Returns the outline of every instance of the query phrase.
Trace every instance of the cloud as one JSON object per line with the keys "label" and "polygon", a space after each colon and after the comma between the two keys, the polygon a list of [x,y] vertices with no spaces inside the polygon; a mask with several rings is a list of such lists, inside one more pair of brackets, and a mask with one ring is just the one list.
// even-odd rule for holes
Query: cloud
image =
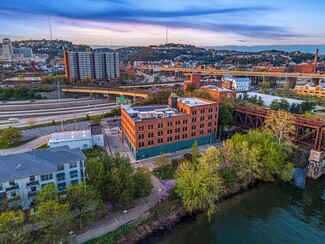
{"label": "cloud", "polygon": [[268,13],[272,13],[275,9],[265,6],[242,6],[238,4],[236,7],[223,7],[204,0],[200,1],[200,5],[195,1],[191,0],[185,1],[173,1],[169,0],[161,1],[156,1],[156,4],[144,1],[112,0],[71,0],[41,1],[35,4],[35,0],[13,0],[0,3],[1,15],[16,16],[40,17],[50,15],[56,17],[58,23],[80,27],[108,30],[116,32],[128,32],[125,29],[121,30],[110,27],[110,23],[139,24],[166,26],[170,28],[186,28],[205,31],[221,33],[232,33],[243,36],[258,38],[274,38],[278,39],[298,36],[288,31],[286,28],[267,24],[256,24],[255,17]]}

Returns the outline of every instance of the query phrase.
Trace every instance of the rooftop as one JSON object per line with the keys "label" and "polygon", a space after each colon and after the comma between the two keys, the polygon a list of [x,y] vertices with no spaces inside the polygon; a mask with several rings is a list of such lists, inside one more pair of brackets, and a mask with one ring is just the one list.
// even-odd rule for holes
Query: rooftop
{"label": "rooftop", "polygon": [[221,88],[214,85],[209,85],[201,87],[201,88],[205,89],[218,91],[225,92],[233,92],[233,90],[230,90],[225,88]]}
{"label": "rooftop", "polygon": [[170,106],[165,105],[151,106],[135,107],[131,107],[128,105],[122,105],[122,108],[136,121],[144,120],[149,119],[153,119],[169,117],[176,116],[182,114],[176,109],[168,107]]}
{"label": "rooftop", "polygon": [[79,130],[77,131],[71,131],[59,132],[51,134],[51,136],[49,142],[57,142],[70,141],[74,141],[90,139],[90,140],[92,139],[90,130]]}
{"label": "rooftop", "polygon": [[245,77],[241,78],[236,77],[233,79],[237,82],[251,82],[250,78]]}
{"label": "rooftop", "polygon": [[71,149],[67,146],[62,146],[64,147],[51,148],[39,150],[35,150],[28,152],[4,156],[0,156],[0,182],[3,182],[28,177],[33,175],[37,175],[49,173],[57,171],[57,166],[61,164],[82,160],[87,159],[83,153],[79,148],[75,149]]}
{"label": "rooftop", "polygon": [[203,105],[209,104],[212,102],[208,102],[197,98],[190,97],[186,97],[188,98],[178,98],[178,102],[185,104],[191,107]]}

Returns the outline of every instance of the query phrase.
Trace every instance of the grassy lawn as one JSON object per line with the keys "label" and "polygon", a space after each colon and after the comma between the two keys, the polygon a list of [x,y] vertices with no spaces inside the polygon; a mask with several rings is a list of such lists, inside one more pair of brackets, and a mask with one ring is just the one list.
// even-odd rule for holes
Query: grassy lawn
{"label": "grassy lawn", "polygon": [[91,149],[87,149],[83,150],[83,152],[89,160],[90,157],[91,158],[96,158],[102,154],[103,153],[103,149],[99,147],[95,146],[95,147]]}
{"label": "grassy lawn", "polygon": [[49,148],[48,144],[46,143],[36,148],[36,150],[42,149]]}
{"label": "grassy lawn", "polygon": [[0,149],[5,149],[17,147],[19,146],[27,143],[34,140],[35,139],[37,138],[32,138],[30,139],[21,141],[14,143],[10,145],[8,145],[4,142],[0,141]]}
{"label": "grassy lawn", "polygon": [[166,180],[175,179],[176,177],[176,169],[172,164],[168,164],[163,166],[155,168],[152,173],[159,179]]}

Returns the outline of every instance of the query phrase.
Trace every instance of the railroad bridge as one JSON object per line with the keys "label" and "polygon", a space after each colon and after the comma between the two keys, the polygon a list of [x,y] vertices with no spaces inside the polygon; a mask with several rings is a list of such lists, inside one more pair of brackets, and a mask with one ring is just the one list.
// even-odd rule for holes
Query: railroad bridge
{"label": "railroad bridge", "polygon": [[[300,115],[295,115],[295,137],[294,142],[305,145],[311,148],[309,160],[308,172],[307,176],[310,178],[315,179],[319,178],[321,175],[325,174],[325,119],[307,117]],[[244,128],[249,129],[255,129],[261,127],[264,123],[265,118],[268,116],[270,109],[242,106],[238,106],[234,108],[235,114],[235,124]]]}

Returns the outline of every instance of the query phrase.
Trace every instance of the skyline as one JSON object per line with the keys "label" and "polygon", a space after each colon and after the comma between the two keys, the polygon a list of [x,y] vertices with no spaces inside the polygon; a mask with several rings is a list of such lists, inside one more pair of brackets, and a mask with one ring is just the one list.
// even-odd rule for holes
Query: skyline
{"label": "skyline", "polygon": [[24,39],[50,39],[50,33],[48,25],[48,16],[51,16],[53,39],[60,39],[90,45],[140,45],[161,44],[165,43],[166,26],[168,29],[168,36],[169,42],[191,44],[201,46],[246,45],[244,46],[265,45],[324,44],[325,28],[320,25],[322,19],[321,10],[325,3],[319,0],[312,0],[307,3],[302,0],[289,0],[283,1],[275,0],[270,3],[256,4],[253,0],[211,1],[203,0],[199,2],[191,0],[174,2],[170,0],[164,1],[164,6],[157,1],[147,1],[135,2],[128,0],[122,0],[118,2],[111,0],[72,0],[68,2],[60,0],[54,2],[46,1],[35,4],[33,0],[12,0],[11,2],[0,2],[0,21],[7,24],[0,26],[0,38],[6,37],[19,40]]}

